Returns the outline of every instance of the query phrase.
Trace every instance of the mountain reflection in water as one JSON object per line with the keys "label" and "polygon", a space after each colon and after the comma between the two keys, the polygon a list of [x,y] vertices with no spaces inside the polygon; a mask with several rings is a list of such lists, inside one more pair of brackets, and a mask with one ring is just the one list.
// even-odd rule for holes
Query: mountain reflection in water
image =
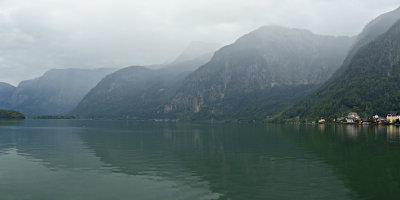
{"label": "mountain reflection in water", "polygon": [[366,199],[399,198],[400,190],[400,160],[399,128],[390,126],[320,126],[216,124],[154,123],[120,121],[44,120],[27,120],[23,122],[0,122],[0,193],[7,199],[194,199]]}

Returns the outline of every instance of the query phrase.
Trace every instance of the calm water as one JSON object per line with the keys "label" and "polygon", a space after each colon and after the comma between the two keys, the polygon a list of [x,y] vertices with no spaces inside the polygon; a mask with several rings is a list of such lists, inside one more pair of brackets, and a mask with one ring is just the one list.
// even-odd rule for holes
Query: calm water
{"label": "calm water", "polygon": [[6,121],[0,122],[0,199],[139,199],[170,200],[187,199],[242,199],[246,200],[257,199],[400,199],[400,129],[395,127],[321,126],[300,126],[290,125],[190,124],[142,123],[118,121],[81,121],[28,120],[20,122]]}

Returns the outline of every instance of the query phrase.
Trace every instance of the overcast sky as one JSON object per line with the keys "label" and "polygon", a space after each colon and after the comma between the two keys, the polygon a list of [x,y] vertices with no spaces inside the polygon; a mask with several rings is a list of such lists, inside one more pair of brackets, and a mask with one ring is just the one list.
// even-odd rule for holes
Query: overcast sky
{"label": "overcast sky", "polygon": [[396,8],[400,5],[399,0],[0,0],[0,81],[11,83],[15,85],[21,80],[33,78],[39,76],[49,69],[54,68],[82,68],[115,67],[161,63],[173,60],[191,41],[200,41],[224,44],[229,44],[242,35],[251,31],[263,25],[279,25],[290,27],[309,29],[315,33],[331,35],[354,35],[359,33],[365,24],[378,15]]}

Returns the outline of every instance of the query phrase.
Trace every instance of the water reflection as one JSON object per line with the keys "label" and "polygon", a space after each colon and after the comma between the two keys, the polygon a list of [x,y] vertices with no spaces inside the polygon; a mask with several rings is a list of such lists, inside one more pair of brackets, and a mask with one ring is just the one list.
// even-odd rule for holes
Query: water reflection
{"label": "water reflection", "polygon": [[19,126],[23,125],[25,121],[23,120],[0,120],[0,126]]}
{"label": "water reflection", "polygon": [[[144,130],[138,126],[138,134],[131,135],[129,129],[117,129],[119,122],[106,131],[102,128],[92,128],[98,125],[89,122],[90,128],[82,128],[82,122],[57,122],[58,126],[44,126],[43,121],[28,122],[19,128],[13,127],[0,128],[0,143],[10,145],[2,147],[0,158],[0,194],[7,194],[10,199],[22,199],[26,196],[30,196],[30,199],[116,199],[128,199],[132,198],[147,199],[217,199],[219,194],[210,192],[208,183],[197,177],[191,177],[190,172],[173,163],[169,162],[171,154],[165,152],[160,156],[151,154],[153,152],[162,152],[164,149],[151,149],[147,152],[146,143],[152,143],[152,137],[148,138],[146,132],[152,129]],[[167,168],[164,174],[158,168]],[[101,140],[109,137],[113,138],[109,141]],[[95,147],[91,149],[86,142]],[[159,143],[155,140],[155,146]],[[122,133],[125,137],[120,137]]]}
{"label": "water reflection", "polygon": [[343,126],[255,125],[219,124],[215,125],[199,124],[138,123],[123,121],[74,121],[28,120],[22,124],[10,124],[0,127],[0,186],[0,193],[6,192],[15,198],[28,194],[41,199],[128,199],[133,197],[141,199],[304,199],[339,199],[358,198],[375,199],[384,197],[395,198],[400,194],[399,182],[400,178],[399,162],[400,152],[398,141],[400,129],[396,127],[382,126]]}
{"label": "water reflection", "polygon": [[320,131],[324,131],[325,129],[325,124],[318,124],[318,128]]}
{"label": "water reflection", "polygon": [[361,130],[360,126],[354,125],[345,125],[344,128],[345,126],[345,132],[343,133],[348,134],[346,135],[354,139],[357,138],[358,135]]}
{"label": "water reflection", "polygon": [[[320,158],[326,163],[333,167],[337,173],[341,175],[347,186],[357,193],[357,197],[369,199],[398,199],[400,196],[400,150],[397,137],[395,141],[390,138],[391,133],[386,130],[393,130],[389,127],[379,126],[331,126],[324,131],[324,134],[315,134],[320,132],[306,127],[302,130],[303,134],[299,134],[296,140],[301,146]],[[287,136],[292,138],[292,135]]]}
{"label": "water reflection", "polygon": [[400,128],[399,126],[395,126],[391,125],[390,126],[386,126],[387,133],[388,139],[388,140],[393,141],[398,141],[396,142],[400,141]]}
{"label": "water reflection", "polygon": [[[195,178],[207,182],[213,193],[221,194],[221,199],[264,199],[268,197],[274,199],[286,199],[292,197],[299,199],[321,198],[328,199],[340,197],[345,200],[350,191],[338,180],[330,169],[318,160],[314,160],[310,154],[297,148],[293,140],[283,140],[275,128],[256,127],[243,125],[215,125],[165,124],[152,126],[151,130],[144,132],[132,130],[113,132],[112,134],[105,132],[88,133],[82,135],[83,141],[105,162],[118,167],[120,172],[134,175],[141,174],[155,174],[161,177],[178,180],[186,185],[199,184],[191,180]],[[111,154],[109,147],[113,147]],[[140,125],[136,128],[141,130]],[[189,178],[190,181],[183,181]]]}

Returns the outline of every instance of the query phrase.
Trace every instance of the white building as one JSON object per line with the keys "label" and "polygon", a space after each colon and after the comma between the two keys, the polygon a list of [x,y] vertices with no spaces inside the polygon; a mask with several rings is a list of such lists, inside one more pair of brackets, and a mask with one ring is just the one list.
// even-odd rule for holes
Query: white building
{"label": "white building", "polygon": [[348,118],[349,118],[358,119],[356,120],[360,119],[360,117],[356,112],[350,112],[347,117]]}

